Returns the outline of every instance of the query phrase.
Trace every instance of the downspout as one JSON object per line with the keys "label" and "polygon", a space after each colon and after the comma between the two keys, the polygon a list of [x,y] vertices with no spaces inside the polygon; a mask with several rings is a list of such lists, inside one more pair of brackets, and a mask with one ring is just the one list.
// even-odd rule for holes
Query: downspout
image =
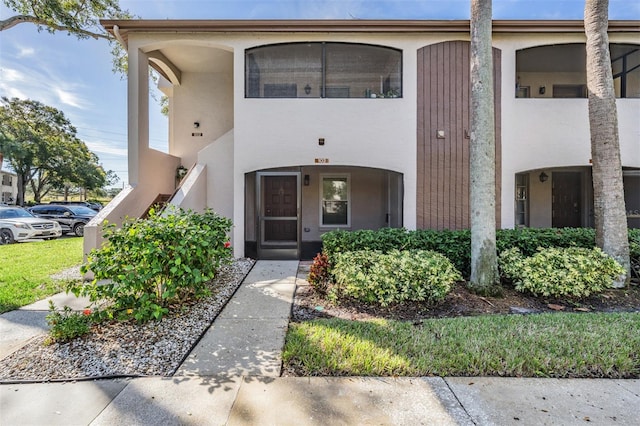
{"label": "downspout", "polygon": [[122,37],[120,33],[120,30],[118,25],[114,25],[113,27],[113,31],[115,36],[117,40],[121,45],[124,48],[125,52],[128,52],[128,47],[126,43]]}

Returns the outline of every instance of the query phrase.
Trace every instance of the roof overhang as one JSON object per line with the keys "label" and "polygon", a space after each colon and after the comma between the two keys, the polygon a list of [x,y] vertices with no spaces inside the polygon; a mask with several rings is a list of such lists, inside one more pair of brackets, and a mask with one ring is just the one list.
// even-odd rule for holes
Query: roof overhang
{"label": "roof overhang", "polygon": [[[113,34],[114,26],[118,27],[123,36],[130,32],[236,32],[245,33],[262,32],[281,33],[338,32],[403,33],[470,32],[470,20],[364,20],[352,19],[350,20],[100,20],[101,23],[107,31]],[[493,33],[533,33],[584,32],[583,20],[493,20]],[[640,32],[640,20],[615,20],[609,22],[609,32]]]}

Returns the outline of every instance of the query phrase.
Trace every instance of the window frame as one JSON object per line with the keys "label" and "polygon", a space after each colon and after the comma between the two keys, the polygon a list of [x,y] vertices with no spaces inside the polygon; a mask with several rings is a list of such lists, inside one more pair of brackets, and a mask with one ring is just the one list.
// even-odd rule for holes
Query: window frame
{"label": "window frame", "polygon": [[[359,43],[332,41],[316,41],[310,42],[298,41],[296,42],[274,43],[250,47],[245,49],[244,54],[244,98],[249,99],[353,99],[402,99],[404,92],[404,78],[403,67],[404,63],[403,50],[398,48],[383,45],[367,43]],[[321,83],[319,96],[274,97],[256,96],[249,96],[250,86],[249,72],[250,62],[248,58],[255,50],[272,47],[279,47],[297,45],[303,44],[309,45],[316,44],[321,46],[321,56],[320,61],[321,65],[320,78]],[[335,90],[335,87],[327,87],[326,81],[327,73],[326,50],[328,45],[363,46],[387,50],[398,54],[399,64],[398,70],[399,84],[399,88],[398,93],[394,96],[372,96],[350,97],[330,97],[326,96],[326,89]],[[389,92],[395,92],[395,89],[389,89]]]}
{"label": "window frame", "polygon": [[[351,228],[351,205],[352,201],[351,196],[351,177],[349,173],[321,173],[319,176],[319,226],[322,228]],[[346,203],[347,207],[347,213],[346,215],[347,219],[346,224],[325,224],[323,212],[324,202],[330,200],[325,200],[324,195],[324,179],[345,179],[347,187]]]}

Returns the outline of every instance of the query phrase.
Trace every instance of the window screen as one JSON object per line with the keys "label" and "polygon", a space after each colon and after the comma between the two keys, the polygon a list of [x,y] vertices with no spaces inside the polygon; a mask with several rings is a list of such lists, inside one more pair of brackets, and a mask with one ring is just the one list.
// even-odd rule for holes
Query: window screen
{"label": "window screen", "polygon": [[338,43],[295,43],[264,46],[247,50],[245,57],[245,76],[246,98],[294,98],[299,97],[306,98],[393,98],[402,96],[402,68],[401,51],[385,47],[360,44]]}

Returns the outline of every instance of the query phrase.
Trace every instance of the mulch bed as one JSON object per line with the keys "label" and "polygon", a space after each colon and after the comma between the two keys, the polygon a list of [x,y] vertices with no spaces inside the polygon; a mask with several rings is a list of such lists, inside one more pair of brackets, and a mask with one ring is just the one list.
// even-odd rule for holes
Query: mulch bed
{"label": "mulch bed", "polygon": [[292,321],[304,321],[319,318],[338,318],[350,320],[365,320],[377,318],[412,321],[418,321],[423,319],[498,314],[513,314],[557,312],[640,312],[640,286],[636,281],[624,289],[610,289],[601,294],[577,301],[578,300],[537,297],[515,291],[512,287],[505,286],[503,297],[483,297],[470,292],[464,282],[458,282],[443,302],[434,305],[426,303],[405,303],[396,306],[384,307],[369,305],[354,301],[344,301],[337,305],[332,303],[313,291],[312,286],[299,286],[296,292],[292,313]]}

